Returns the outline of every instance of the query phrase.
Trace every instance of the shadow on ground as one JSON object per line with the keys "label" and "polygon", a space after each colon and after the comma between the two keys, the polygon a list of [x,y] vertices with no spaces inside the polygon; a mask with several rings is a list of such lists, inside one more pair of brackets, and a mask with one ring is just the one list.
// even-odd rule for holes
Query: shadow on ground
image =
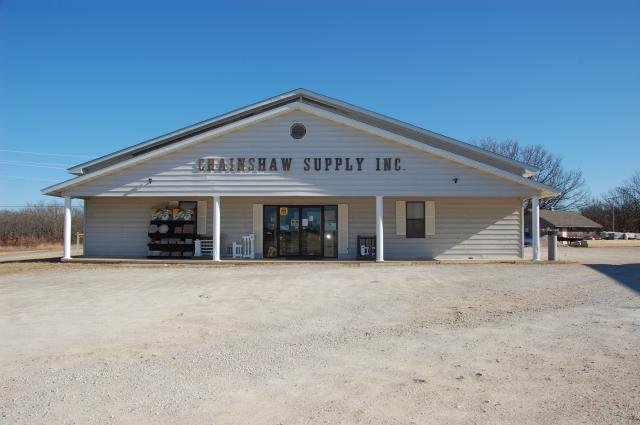
{"label": "shadow on ground", "polygon": [[57,256],[55,257],[38,258],[24,259],[15,259],[3,261],[0,261],[0,264],[18,264],[41,263],[61,263],[61,258]]}
{"label": "shadow on ground", "polygon": [[640,293],[640,263],[631,263],[629,264],[612,265],[610,264],[588,264],[587,266],[615,280],[619,283],[633,290],[638,293]]}

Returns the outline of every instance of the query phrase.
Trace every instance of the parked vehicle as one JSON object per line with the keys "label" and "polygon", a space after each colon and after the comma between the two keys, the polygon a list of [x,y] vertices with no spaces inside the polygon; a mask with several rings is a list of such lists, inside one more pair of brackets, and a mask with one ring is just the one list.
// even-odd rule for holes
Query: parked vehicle
{"label": "parked vehicle", "polygon": [[612,231],[604,231],[600,233],[601,238],[607,240],[615,240],[634,239],[636,238],[635,233],[612,232],[610,232]]}

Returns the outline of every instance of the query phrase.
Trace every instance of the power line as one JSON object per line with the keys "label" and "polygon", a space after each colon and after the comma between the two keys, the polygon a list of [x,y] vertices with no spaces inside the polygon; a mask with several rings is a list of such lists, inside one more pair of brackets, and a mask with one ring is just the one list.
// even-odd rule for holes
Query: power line
{"label": "power line", "polygon": [[[66,206],[63,204],[51,204],[47,205],[24,205],[20,206],[12,205],[0,205],[0,208],[52,208],[50,207],[59,208],[63,208]],[[72,208],[83,208],[82,206],[72,205]]]}
{"label": "power line", "polygon": [[13,160],[9,160],[1,159],[0,162],[6,162],[18,164],[40,165],[49,166],[60,166],[65,167],[68,165],[64,163],[37,162],[31,161]]}
{"label": "power line", "polygon": [[46,163],[32,163],[24,161],[16,161],[4,160],[0,160],[0,165],[23,166],[30,167],[43,168],[63,170],[67,169],[63,167],[58,167],[47,165],[43,165]]}
{"label": "power line", "polygon": [[0,177],[5,178],[10,178],[17,179],[34,181],[53,182],[57,181],[59,180],[53,179],[47,179],[32,177],[26,177],[10,175],[4,175],[0,174]]}
{"label": "power line", "polygon": [[28,151],[14,150],[0,149],[0,152],[14,153],[25,154],[37,155],[52,156],[64,157],[85,158],[90,158],[90,156],[85,155],[63,154],[58,153],[38,152]]}

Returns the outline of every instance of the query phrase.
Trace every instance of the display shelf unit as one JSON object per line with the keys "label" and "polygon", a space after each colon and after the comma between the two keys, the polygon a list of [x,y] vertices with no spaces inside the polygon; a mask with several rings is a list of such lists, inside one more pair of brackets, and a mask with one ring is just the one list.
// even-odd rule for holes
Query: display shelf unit
{"label": "display shelf unit", "polygon": [[357,256],[359,260],[375,260],[376,256],[376,236],[365,236],[357,235],[357,249],[358,251]]}
{"label": "display shelf unit", "polygon": [[[193,257],[195,250],[196,227],[194,220],[150,220],[150,226],[155,225],[159,228],[163,225],[168,226],[168,231],[164,233],[158,231],[154,232],[147,232],[150,240],[147,245],[150,253],[148,258],[160,259],[173,258],[189,258]],[[191,231],[186,232],[183,230],[185,226],[190,226]],[[162,253],[159,255],[152,255],[151,252]]]}

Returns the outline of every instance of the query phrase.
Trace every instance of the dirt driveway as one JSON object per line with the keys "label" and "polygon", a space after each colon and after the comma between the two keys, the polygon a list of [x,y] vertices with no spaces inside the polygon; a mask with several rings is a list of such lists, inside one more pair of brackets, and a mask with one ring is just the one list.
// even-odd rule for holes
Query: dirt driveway
{"label": "dirt driveway", "polygon": [[493,265],[368,265],[359,267],[334,264],[223,267],[126,267],[59,264],[0,276],[0,424],[297,424],[314,423],[427,424],[465,423],[490,424],[640,424],[640,258],[631,256],[626,264]]}
{"label": "dirt driveway", "polygon": [[[50,248],[23,249],[17,250],[19,249],[0,249],[0,263],[14,262],[37,259],[53,259],[62,257],[63,253],[63,247],[48,247]],[[72,255],[82,255],[82,248],[78,248],[74,245],[72,248]]]}

